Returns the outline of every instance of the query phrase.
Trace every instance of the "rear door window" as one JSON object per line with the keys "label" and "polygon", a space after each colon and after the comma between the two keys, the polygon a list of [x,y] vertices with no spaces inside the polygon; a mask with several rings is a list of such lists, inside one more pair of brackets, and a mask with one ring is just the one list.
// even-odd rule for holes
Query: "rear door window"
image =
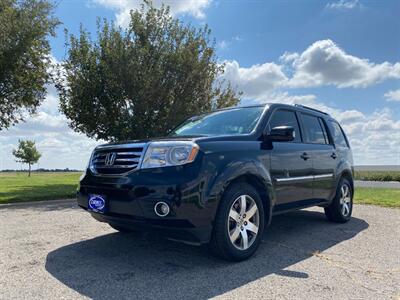
{"label": "rear door window", "polygon": [[320,118],[311,115],[305,114],[301,114],[302,124],[303,122],[305,134],[305,139],[307,143],[316,144],[329,144],[329,142],[326,130]]}
{"label": "rear door window", "polygon": [[350,146],[349,145],[343,131],[338,123],[332,120],[329,120],[328,122],[328,126],[332,136],[334,142],[336,146],[348,148]]}
{"label": "rear door window", "polygon": [[294,111],[284,110],[278,110],[273,113],[273,114],[270,120],[269,125],[269,130],[270,130],[276,127],[283,126],[290,126],[294,128],[295,130],[295,139],[291,142],[301,142],[301,136],[300,127],[297,119],[296,114]]}

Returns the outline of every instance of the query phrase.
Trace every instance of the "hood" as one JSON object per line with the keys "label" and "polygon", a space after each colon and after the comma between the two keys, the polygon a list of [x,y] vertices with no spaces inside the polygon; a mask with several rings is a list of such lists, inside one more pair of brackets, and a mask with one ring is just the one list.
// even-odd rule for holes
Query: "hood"
{"label": "hood", "polygon": [[146,139],[136,140],[127,140],[115,142],[112,142],[100,145],[97,147],[106,146],[120,145],[127,144],[135,144],[140,143],[140,144],[144,143],[162,141],[195,141],[201,138],[205,138],[208,136],[201,135],[197,135],[195,136],[175,136],[159,137]]}

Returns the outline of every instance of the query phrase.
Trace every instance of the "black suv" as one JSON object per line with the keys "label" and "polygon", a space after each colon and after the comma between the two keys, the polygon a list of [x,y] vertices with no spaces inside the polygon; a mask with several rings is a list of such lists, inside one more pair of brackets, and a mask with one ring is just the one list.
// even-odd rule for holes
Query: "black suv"
{"label": "black suv", "polygon": [[300,105],[268,104],[255,106],[229,108],[190,118],[164,138],[99,145],[93,152],[86,173],[82,175],[78,192],[78,204],[100,222],[106,222],[119,232],[142,231],[159,231],[167,238],[194,244],[208,243],[217,254],[226,259],[241,260],[248,258],[255,252],[261,242],[264,230],[274,215],[292,210],[318,205],[324,207],[327,218],[331,221],[343,223],[349,221],[352,213],[353,183],[353,160],[348,140],[338,122],[326,113]]}

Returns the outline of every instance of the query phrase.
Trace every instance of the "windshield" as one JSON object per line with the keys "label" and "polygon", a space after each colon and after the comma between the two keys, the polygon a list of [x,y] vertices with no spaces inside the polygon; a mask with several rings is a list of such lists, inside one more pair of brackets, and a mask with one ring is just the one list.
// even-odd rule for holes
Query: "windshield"
{"label": "windshield", "polygon": [[254,107],[238,108],[214,112],[190,118],[171,133],[172,136],[209,135],[231,135],[248,134],[254,129],[265,107]]}

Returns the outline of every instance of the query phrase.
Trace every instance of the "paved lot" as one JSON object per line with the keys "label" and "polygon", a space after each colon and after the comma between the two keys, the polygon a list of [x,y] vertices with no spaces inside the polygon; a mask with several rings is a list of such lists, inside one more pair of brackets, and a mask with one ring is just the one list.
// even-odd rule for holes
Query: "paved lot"
{"label": "paved lot", "polygon": [[184,299],[216,297],[230,299],[258,298],[269,299],[400,299],[400,210],[380,208],[369,206],[355,206],[355,217],[347,224],[342,225],[327,223],[321,209],[291,213],[276,217],[265,235],[263,243],[255,257],[246,262],[232,264],[218,260],[209,254],[205,248],[193,247],[163,240],[153,236],[142,237],[118,234],[105,224],[97,223],[87,214],[70,203],[59,203],[0,208],[0,299],[67,299],[87,297],[97,299]]}

